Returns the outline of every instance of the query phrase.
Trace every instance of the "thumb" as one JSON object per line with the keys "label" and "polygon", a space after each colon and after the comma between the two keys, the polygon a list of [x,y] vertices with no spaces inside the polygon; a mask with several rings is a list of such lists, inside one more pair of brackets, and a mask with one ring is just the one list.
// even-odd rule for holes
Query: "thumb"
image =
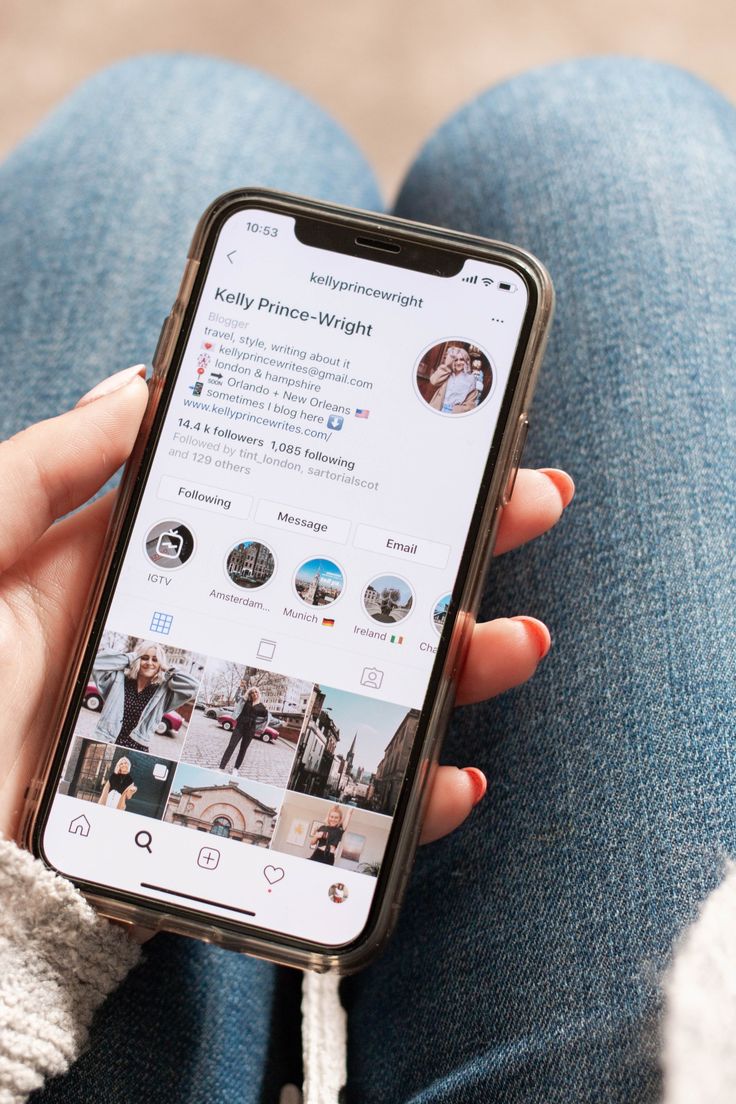
{"label": "thumb", "polygon": [[145,366],[139,365],[111,376],[86,395],[73,410],[30,427],[0,445],[0,483],[3,488],[4,519],[0,532],[0,572],[6,570],[59,517],[76,508],[93,495],[127,458],[133,446],[146,405],[147,391],[144,381]]}

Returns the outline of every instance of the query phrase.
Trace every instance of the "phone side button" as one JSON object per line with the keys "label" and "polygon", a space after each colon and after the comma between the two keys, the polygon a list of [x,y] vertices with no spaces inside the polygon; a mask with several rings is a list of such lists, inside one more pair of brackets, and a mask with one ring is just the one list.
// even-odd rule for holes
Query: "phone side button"
{"label": "phone side button", "polygon": [[529,425],[527,417],[524,413],[521,417],[516,439],[512,452],[511,468],[501,502],[504,507],[508,504],[512,496],[526,440]]}
{"label": "phone side button", "polygon": [[164,347],[168,338],[171,319],[171,315],[167,315],[163,322],[155,350],[152,360],[152,366],[155,374],[158,367],[160,353]]}

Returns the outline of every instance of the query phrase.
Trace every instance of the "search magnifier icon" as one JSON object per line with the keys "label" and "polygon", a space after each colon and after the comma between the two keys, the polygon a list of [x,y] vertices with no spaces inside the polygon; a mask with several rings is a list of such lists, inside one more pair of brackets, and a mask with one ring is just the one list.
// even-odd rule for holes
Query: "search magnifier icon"
{"label": "search magnifier icon", "polygon": [[152,855],[152,850],[151,846],[152,840],[152,836],[150,832],[146,830],[141,830],[136,833],[135,838],[135,842],[138,847],[145,849]]}

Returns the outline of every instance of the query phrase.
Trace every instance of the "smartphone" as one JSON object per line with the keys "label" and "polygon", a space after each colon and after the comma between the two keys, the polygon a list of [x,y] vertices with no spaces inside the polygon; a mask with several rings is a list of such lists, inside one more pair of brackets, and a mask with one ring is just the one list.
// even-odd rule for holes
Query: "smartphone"
{"label": "smartphone", "polygon": [[385,942],[397,917],[501,510],[510,495],[527,428],[529,406],[553,308],[552,284],[542,264],[520,249],[460,233],[264,190],[238,190],[216,199],[197,225],[180,289],[159,337],[144,424],[124,476],[114,517],[59,704],[54,745],[29,792],[22,834],[33,853],[74,882],[104,915],[118,921],[174,931],[297,967],[348,972],[365,965]]}

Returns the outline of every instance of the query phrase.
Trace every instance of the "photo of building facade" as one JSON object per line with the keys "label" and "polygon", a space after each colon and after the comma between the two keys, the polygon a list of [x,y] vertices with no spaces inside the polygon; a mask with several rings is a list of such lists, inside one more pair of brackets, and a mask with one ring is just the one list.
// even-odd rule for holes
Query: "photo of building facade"
{"label": "photo of building facade", "polygon": [[275,564],[273,553],[266,545],[255,541],[246,541],[240,543],[233,548],[227,557],[226,566],[229,577],[236,585],[247,588],[254,588],[264,585],[273,575]]}
{"label": "photo of building facade", "polygon": [[232,780],[225,782],[216,774],[184,767],[178,770],[165,810],[164,821],[201,832],[265,847],[269,846],[278,813],[278,801],[272,801],[277,792],[264,794],[265,787],[258,787],[260,794],[254,792],[256,788],[247,783]]}
{"label": "photo of building facade", "polygon": [[397,792],[392,769],[390,783],[387,775],[379,789],[376,785],[377,772],[389,744],[394,742],[403,749],[410,748],[418,717],[418,711],[316,684],[312,703],[297,750],[287,789],[313,796],[391,815],[393,795]]}
{"label": "photo of building facade", "polygon": [[336,795],[339,788],[339,782],[346,772],[346,759],[336,754],[337,744],[340,739],[340,731],[328,711],[324,709],[325,691],[315,685],[305,728],[299,746],[293,772],[289,784],[289,789],[297,789],[306,793],[314,793],[319,796]]}
{"label": "photo of building facade", "polygon": [[419,710],[411,710],[401,722],[386,748],[375,774],[373,782],[373,807],[378,811],[393,815],[406,772],[419,720]]}

